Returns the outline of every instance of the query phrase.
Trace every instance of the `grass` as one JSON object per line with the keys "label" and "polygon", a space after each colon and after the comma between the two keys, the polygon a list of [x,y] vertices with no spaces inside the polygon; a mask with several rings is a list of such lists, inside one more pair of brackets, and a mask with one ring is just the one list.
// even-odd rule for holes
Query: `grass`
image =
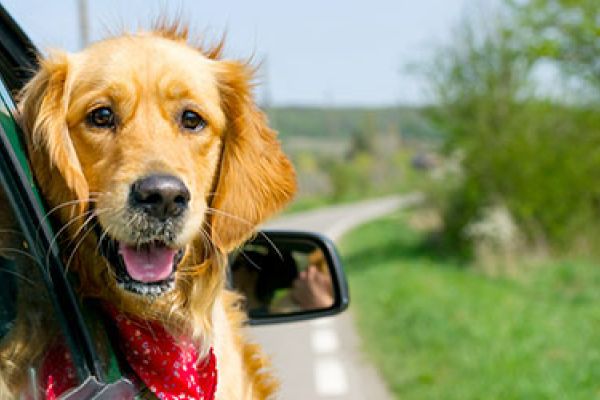
{"label": "grass", "polygon": [[290,214],[299,212],[308,211],[314,209],[331,205],[331,202],[327,198],[323,197],[308,197],[304,198],[300,198],[295,200],[288,206],[284,210],[284,214]]}
{"label": "grass", "polygon": [[366,351],[378,367],[397,399],[585,399],[600,398],[600,268],[592,263],[569,261],[557,261],[540,268],[529,268],[518,278],[490,278],[455,261],[438,257],[423,246],[423,234],[407,227],[405,215],[398,214],[361,227],[346,236],[341,245],[341,251],[349,277],[353,308]]}

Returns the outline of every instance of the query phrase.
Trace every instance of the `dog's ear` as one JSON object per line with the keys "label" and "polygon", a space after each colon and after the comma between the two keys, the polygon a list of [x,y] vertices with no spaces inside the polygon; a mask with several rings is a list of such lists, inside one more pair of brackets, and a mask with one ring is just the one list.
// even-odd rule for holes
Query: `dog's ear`
{"label": "dog's ear", "polygon": [[[85,200],[88,196],[88,186],[73,144],[70,137],[67,123],[69,59],[65,53],[54,53],[49,58],[39,60],[40,69],[21,91],[19,104],[20,114],[20,121],[27,137],[32,162],[37,169],[52,171],[56,169],[62,177],[67,188],[80,200]],[[50,165],[38,165],[44,162]],[[49,182],[50,185],[58,182]]]}
{"label": "dog's ear", "polygon": [[214,242],[221,251],[230,251],[251,235],[259,224],[291,200],[296,189],[295,172],[289,160],[283,153],[275,132],[268,126],[266,117],[258,108],[253,101],[251,81],[253,72],[248,65],[233,61],[218,61],[219,67],[218,77],[222,104],[226,119],[226,126],[223,138],[221,163],[212,204],[211,235]]}

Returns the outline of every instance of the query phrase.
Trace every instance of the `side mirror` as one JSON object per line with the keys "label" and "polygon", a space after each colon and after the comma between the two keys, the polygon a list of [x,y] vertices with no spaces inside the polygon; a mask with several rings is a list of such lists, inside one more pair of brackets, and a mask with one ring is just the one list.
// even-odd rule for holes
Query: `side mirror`
{"label": "side mirror", "polygon": [[332,315],[342,312],[349,306],[349,293],[346,278],[334,244],[328,239],[318,234],[309,232],[264,230],[259,232],[257,236],[230,255],[230,281],[231,287],[244,295],[250,324],[257,325],[297,321]]}

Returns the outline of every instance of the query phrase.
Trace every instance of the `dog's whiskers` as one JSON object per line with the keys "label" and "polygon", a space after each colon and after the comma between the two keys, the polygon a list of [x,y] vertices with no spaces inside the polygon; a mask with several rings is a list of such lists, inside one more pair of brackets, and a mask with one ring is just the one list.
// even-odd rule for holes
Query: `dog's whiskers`
{"label": "dog's whiskers", "polygon": [[254,262],[246,253],[242,248],[239,252],[244,258],[247,261],[257,270],[260,271],[262,270],[262,267],[261,267]]}
{"label": "dog's whiskers", "polygon": [[95,227],[99,222],[93,218],[102,213],[106,213],[112,210],[108,208],[104,208],[106,209],[95,210],[79,229],[73,239],[69,244],[70,245],[78,234],[93,220],[95,224],[85,231],[75,246],[70,255],[65,267],[64,275],[67,275],[71,264],[76,254],[78,249],[83,243],[86,237],[92,232]]}
{"label": "dog's whiskers", "polygon": [[215,215],[222,215],[222,216],[230,218],[238,222],[240,222],[244,223],[249,226],[250,226],[254,225],[249,221],[241,217],[216,209],[212,207],[207,207],[206,210],[207,213]]}
{"label": "dog's whiskers", "polygon": [[203,249],[205,253],[210,253],[214,251],[215,247],[214,243],[211,239],[209,234],[204,227],[205,226],[201,226],[199,230],[200,230],[201,237],[203,246]]}
{"label": "dog's whiskers", "polygon": [[62,226],[54,236],[51,241],[47,253],[46,251],[45,264],[48,267],[49,263],[50,256],[52,249],[57,242],[61,234],[72,225],[83,218],[87,217],[88,213],[84,213],[74,217],[70,219],[67,223]]}
{"label": "dog's whiskers", "polygon": [[[109,231],[113,230],[113,226],[109,224],[108,226],[104,227],[103,226],[103,231],[101,235],[95,248],[95,252],[98,253],[100,249],[100,246],[105,238],[108,236]],[[129,218],[129,221],[127,221],[126,225],[128,225],[132,224],[133,220],[136,216],[134,215]],[[117,213],[121,211],[122,210],[116,210]]]}
{"label": "dog's whiskers", "polygon": [[[36,240],[39,240],[40,231],[46,222],[50,217],[54,213],[66,207],[84,203],[88,204],[89,203],[97,203],[99,195],[107,194],[111,192],[90,192],[90,197],[85,200],[77,199],[64,202],[59,204],[54,207],[49,211],[45,213],[40,222],[39,226],[36,230],[35,234]],[[98,195],[95,197],[91,195]]]}
{"label": "dog's whiskers", "polygon": [[22,237],[26,237],[25,236],[21,231],[13,229],[0,229],[0,233],[14,234]]}
{"label": "dog's whiskers", "polygon": [[[14,253],[23,256],[29,259],[35,263],[38,266],[43,269],[43,265],[39,262],[40,261],[26,251],[20,249],[9,247],[2,247],[4,248],[0,248],[0,254],[1,252]],[[5,269],[1,270],[5,272]]]}
{"label": "dog's whiskers", "polygon": [[[254,225],[247,220],[238,216],[210,207],[207,207],[206,211],[210,214],[217,215],[221,215],[233,219],[233,220],[247,224],[249,227]],[[283,256],[281,252],[270,238],[260,230],[256,232],[262,236],[277,253],[281,260],[283,260]]]}
{"label": "dog's whiskers", "polygon": [[[92,229],[88,229],[82,236],[72,251],[69,257],[65,266],[64,273],[65,277],[68,273],[70,266],[72,262],[73,261],[78,249],[83,243],[85,239],[89,234],[89,233],[93,231]],[[94,222],[94,227],[97,223],[99,222]]]}
{"label": "dog's whiskers", "polygon": [[[98,240],[97,244],[95,248],[95,253],[99,253],[101,244],[108,234],[108,226],[107,229],[103,231]],[[107,266],[106,270],[108,271],[110,277],[111,276],[115,281],[116,279],[116,275],[112,269],[113,268],[111,268]]]}
{"label": "dog's whiskers", "polygon": [[45,222],[51,215],[60,210],[66,207],[72,206],[74,205],[81,204],[94,203],[98,201],[98,198],[91,197],[89,198],[84,200],[80,199],[76,199],[64,202],[59,204],[54,207],[49,211],[45,213],[42,219],[41,223],[45,223]]}
{"label": "dog's whiskers", "polygon": [[69,240],[68,246],[69,246],[75,241],[77,237],[86,227],[91,221],[93,218],[103,213],[106,213],[112,210],[108,208],[104,208],[106,209],[99,209],[101,210],[96,209],[85,212],[84,214],[88,216],[88,217],[75,233],[70,241]]}
{"label": "dog's whiskers", "polygon": [[[213,242],[210,238],[210,236],[203,227],[200,227],[199,231],[204,253],[205,254],[213,254],[216,248]],[[192,246],[193,260],[192,264],[190,262],[192,268],[181,270],[182,274],[186,274],[193,275],[197,273],[197,272],[193,267],[197,265],[200,261],[197,257],[194,246]]]}
{"label": "dog's whiskers", "polygon": [[[5,268],[1,270],[3,274],[9,274],[14,276],[18,278],[24,282],[29,284],[32,286],[36,286],[36,282],[30,279],[23,274],[8,268]],[[0,252],[15,253],[20,255],[25,256],[33,260],[40,268],[41,264],[33,257],[29,254],[19,249],[4,247],[6,248],[0,248]]]}

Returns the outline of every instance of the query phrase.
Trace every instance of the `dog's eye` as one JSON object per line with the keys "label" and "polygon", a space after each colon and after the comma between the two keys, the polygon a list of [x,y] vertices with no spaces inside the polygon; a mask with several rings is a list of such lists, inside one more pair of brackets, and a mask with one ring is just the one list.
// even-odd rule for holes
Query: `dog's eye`
{"label": "dog's eye", "polygon": [[205,120],[197,113],[189,110],[185,110],[181,116],[181,124],[184,129],[195,131],[199,131],[203,129],[207,124]]}
{"label": "dog's eye", "polygon": [[110,107],[100,107],[93,110],[88,114],[87,119],[89,124],[95,127],[102,128],[111,128],[111,129],[115,127],[115,117],[114,113]]}

